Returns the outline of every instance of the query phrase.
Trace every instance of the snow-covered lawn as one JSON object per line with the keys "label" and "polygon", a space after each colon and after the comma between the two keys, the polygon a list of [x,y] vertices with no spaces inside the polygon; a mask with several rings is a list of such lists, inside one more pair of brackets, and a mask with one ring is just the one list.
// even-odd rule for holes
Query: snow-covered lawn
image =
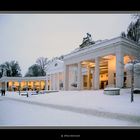
{"label": "snow-covered lawn", "polygon": [[[136,125],[140,126],[140,94],[134,94],[134,102],[130,103],[130,89],[121,89],[120,95],[107,95],[103,94],[103,90],[79,91],[62,91],[51,93],[46,94],[32,95],[27,98],[26,96],[21,96],[16,92],[7,92],[5,97],[0,97],[0,125],[26,125],[34,125],[57,126],[94,126],[98,125],[101,126],[120,125],[129,126]],[[132,116],[136,116],[139,122],[133,122],[126,120],[108,118],[104,118],[104,116],[96,116],[82,113],[80,114],[77,109],[84,109],[97,110],[103,112],[109,112],[113,113],[124,114]],[[38,106],[31,103],[37,103],[46,104],[46,106]],[[14,100],[10,99],[18,99],[18,101],[24,101],[22,102],[18,102]],[[53,105],[59,106],[58,108],[54,107],[50,107]],[[76,108],[77,112],[75,111],[70,111]],[[65,110],[60,108],[65,107]]]}
{"label": "snow-covered lawn", "polygon": [[113,119],[102,118],[94,116],[89,116],[87,115],[64,111],[62,111],[45,107],[31,105],[23,103],[12,101],[7,100],[7,101],[1,101],[0,104],[0,113],[1,111],[0,120],[0,126],[49,126],[58,126],[56,127],[63,126],[128,126],[137,125],[137,124],[130,122],[126,121],[122,121]]}
{"label": "snow-covered lawn", "polygon": [[120,94],[121,95],[107,95],[103,94],[103,90],[99,90],[79,91],[63,91],[45,94],[33,95],[27,98],[26,96],[19,96],[19,94],[17,93],[10,93],[12,92],[6,93],[6,96],[22,100],[35,101],[43,103],[46,103],[60,105],[64,105],[76,107],[88,108],[93,109],[97,109],[102,111],[106,111],[118,113],[122,113],[127,114],[136,115],[140,116],[140,94],[134,94],[134,102],[131,103],[130,100],[131,96],[130,91],[130,89],[121,89]]}

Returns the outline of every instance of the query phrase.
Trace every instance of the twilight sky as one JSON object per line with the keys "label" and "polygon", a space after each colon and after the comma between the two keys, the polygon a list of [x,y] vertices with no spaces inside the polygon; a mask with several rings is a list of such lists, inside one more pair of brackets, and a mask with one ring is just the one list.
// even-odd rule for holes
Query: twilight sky
{"label": "twilight sky", "polygon": [[54,57],[63,55],[68,53],[78,47],[82,42],[84,36],[85,38],[87,31],[91,34],[94,41],[98,40],[109,39],[119,36],[122,31],[126,31],[128,26],[132,19],[131,14],[0,14],[0,65],[6,61],[16,60],[18,61],[22,71],[21,72],[23,76],[27,71],[29,66],[35,63],[36,59],[39,57],[47,57],[50,59]]}

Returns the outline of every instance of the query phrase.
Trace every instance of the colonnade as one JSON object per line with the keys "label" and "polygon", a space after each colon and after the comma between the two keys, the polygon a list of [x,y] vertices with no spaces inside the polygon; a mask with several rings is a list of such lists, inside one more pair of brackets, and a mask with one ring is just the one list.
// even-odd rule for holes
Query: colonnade
{"label": "colonnade", "polygon": [[[44,80],[30,81],[31,80],[27,81],[18,81],[12,80],[14,81],[10,80],[11,81],[8,80],[4,80],[6,81],[2,82],[2,89],[3,87],[6,91],[11,89],[12,91],[14,88],[15,87],[18,91],[20,87],[20,90],[22,90],[26,88],[26,90],[38,90],[36,89],[41,90],[45,89],[46,85],[46,81]],[[29,84],[29,82],[31,83],[33,84]],[[39,84],[36,84],[37,83]]]}
{"label": "colonnade", "polygon": [[[114,68],[115,66],[115,71],[113,71],[112,73],[108,70],[108,80],[110,83],[108,84],[112,84],[111,83],[116,85],[116,87],[121,88],[123,87],[124,81],[124,55],[121,50],[122,49],[117,49],[116,54],[114,54],[115,58],[115,61],[112,63],[115,63]],[[94,58],[95,65],[94,70],[92,74],[92,89],[98,90],[100,87],[100,58],[103,56],[98,57]],[[82,90],[83,88],[83,81],[82,77],[83,79],[82,72],[82,64],[81,66],[82,61],[80,61],[74,65],[77,65],[77,88],[78,90]],[[69,73],[70,72],[69,69],[73,64],[65,64],[64,67],[64,89],[66,90],[70,90],[69,88],[69,84],[70,80]],[[87,88],[88,90],[90,86],[90,82],[89,79],[91,71],[90,67],[88,67],[87,70]],[[115,74],[115,84],[114,81],[114,72]],[[109,74],[111,73],[112,75]]]}
{"label": "colonnade", "polygon": [[61,83],[63,83],[63,72],[58,72],[56,73],[46,74],[46,90],[60,90],[62,88],[64,87],[61,87]]}

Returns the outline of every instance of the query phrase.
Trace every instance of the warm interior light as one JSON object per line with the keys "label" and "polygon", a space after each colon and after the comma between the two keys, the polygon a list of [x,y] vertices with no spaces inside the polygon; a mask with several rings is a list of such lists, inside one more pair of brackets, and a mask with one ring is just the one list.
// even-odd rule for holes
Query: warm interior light
{"label": "warm interior light", "polygon": [[113,55],[110,55],[106,56],[102,57],[102,58],[107,59],[111,59],[115,56]]}
{"label": "warm interior light", "polygon": [[127,55],[125,56],[124,57],[124,64],[126,64],[135,58],[133,56],[129,56]]}

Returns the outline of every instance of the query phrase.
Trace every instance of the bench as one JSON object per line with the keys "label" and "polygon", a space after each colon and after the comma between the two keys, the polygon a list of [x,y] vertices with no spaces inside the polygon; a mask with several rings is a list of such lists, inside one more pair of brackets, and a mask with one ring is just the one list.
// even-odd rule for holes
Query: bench
{"label": "bench", "polygon": [[120,88],[116,88],[112,87],[113,88],[105,88],[104,90],[104,94],[109,95],[120,95]]}
{"label": "bench", "polygon": [[60,92],[57,90],[42,90],[38,92],[40,93],[38,94],[42,94],[55,92]]}
{"label": "bench", "polygon": [[31,95],[37,95],[39,94],[35,91],[27,91],[23,92],[20,92],[21,97],[22,96],[26,96],[29,97]]}
{"label": "bench", "polygon": [[133,93],[136,94],[140,94],[140,88],[134,88],[134,89]]}
{"label": "bench", "polygon": [[20,95],[23,96],[27,96],[28,98],[28,92],[20,92]]}

